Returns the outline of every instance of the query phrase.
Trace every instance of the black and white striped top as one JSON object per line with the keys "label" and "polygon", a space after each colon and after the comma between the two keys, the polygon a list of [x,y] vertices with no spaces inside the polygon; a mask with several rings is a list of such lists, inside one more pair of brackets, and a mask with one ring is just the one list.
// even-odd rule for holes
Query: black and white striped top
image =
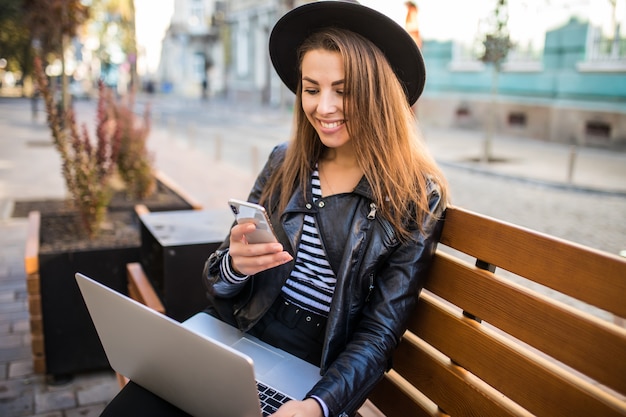
{"label": "black and white striped top", "polygon": [[[314,216],[305,215],[303,233],[296,257],[294,269],[282,289],[283,297],[306,310],[309,310],[323,316],[328,316],[336,282],[336,278],[327,259],[325,251],[321,241]],[[321,198],[321,186],[317,167],[312,174],[312,193],[314,202]]]}
{"label": "black and white striped top", "polygon": [[[326,317],[328,316],[336,282],[336,278],[331,268],[321,241],[315,219],[312,215],[305,215],[303,233],[296,257],[294,269],[282,289],[283,297],[304,309]],[[239,284],[249,278],[235,273],[232,269],[229,256],[225,256],[222,260],[222,275],[228,281]],[[317,167],[312,174],[312,193],[314,202],[322,198],[319,174]]]}

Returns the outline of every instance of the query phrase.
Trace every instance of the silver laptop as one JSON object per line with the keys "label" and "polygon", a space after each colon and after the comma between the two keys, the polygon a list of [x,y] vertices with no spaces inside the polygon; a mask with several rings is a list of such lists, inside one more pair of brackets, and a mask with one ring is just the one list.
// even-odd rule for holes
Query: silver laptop
{"label": "silver laptop", "polygon": [[[319,369],[305,361],[242,332],[206,313],[198,313],[181,324],[83,275],[78,272],[76,279],[111,366],[114,370],[190,414],[199,417],[258,417],[271,414],[273,408],[263,409],[260,401],[273,403],[285,397],[300,400],[320,378]],[[267,391],[260,394],[259,386],[268,387]],[[276,401],[267,399],[276,392]]]}

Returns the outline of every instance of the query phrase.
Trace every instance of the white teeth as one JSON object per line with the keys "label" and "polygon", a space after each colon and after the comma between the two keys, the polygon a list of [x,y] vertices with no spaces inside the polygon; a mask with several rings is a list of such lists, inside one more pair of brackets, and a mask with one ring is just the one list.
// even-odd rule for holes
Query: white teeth
{"label": "white teeth", "polygon": [[331,123],[327,123],[320,121],[320,124],[325,128],[335,128],[343,124],[343,121],[338,121]]}

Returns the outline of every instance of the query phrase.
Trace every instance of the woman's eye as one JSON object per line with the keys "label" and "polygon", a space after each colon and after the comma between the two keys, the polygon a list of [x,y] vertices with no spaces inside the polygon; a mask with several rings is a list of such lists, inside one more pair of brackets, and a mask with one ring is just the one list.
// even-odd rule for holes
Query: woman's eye
{"label": "woman's eye", "polygon": [[305,88],[304,91],[305,93],[309,94],[313,95],[311,94],[315,94],[319,91],[317,89],[311,88]]}

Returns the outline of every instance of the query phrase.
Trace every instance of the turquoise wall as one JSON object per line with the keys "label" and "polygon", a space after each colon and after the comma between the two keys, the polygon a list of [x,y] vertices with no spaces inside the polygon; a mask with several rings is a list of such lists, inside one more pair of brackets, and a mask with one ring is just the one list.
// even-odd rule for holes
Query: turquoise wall
{"label": "turquoise wall", "polygon": [[[498,94],[544,98],[626,102],[626,72],[582,72],[577,69],[577,64],[585,61],[587,36],[590,24],[573,19],[565,25],[546,34],[544,51],[541,62],[541,71],[525,72],[504,71],[498,75]],[[483,71],[450,71],[453,45],[451,41],[443,42],[425,40],[422,50],[426,64],[427,74],[426,93],[449,92],[490,93],[492,83],[492,67],[486,65]]]}

